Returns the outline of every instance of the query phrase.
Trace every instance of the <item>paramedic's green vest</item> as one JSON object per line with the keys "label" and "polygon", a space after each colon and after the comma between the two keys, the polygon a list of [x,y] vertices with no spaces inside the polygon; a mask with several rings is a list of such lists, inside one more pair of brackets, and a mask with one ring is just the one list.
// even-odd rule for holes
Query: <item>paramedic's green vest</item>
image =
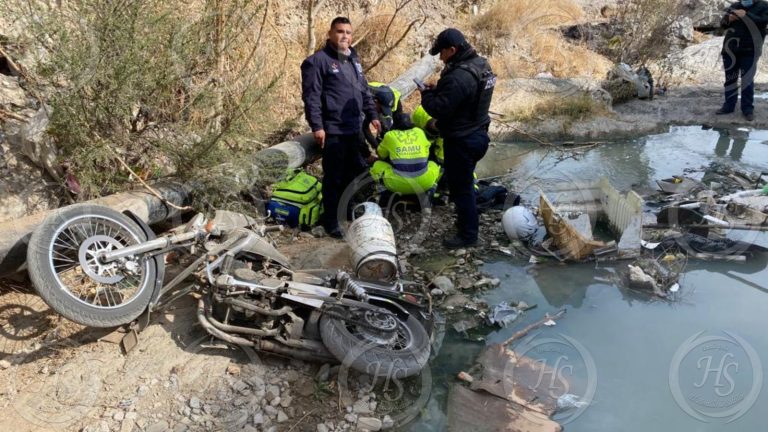
{"label": "paramedic's green vest", "polygon": [[[414,111],[411,116],[411,120],[415,126],[425,131],[428,123],[432,118],[424,109],[420,104]],[[444,161],[444,151],[443,138],[438,136],[434,141],[434,146],[433,150],[435,157],[440,165],[443,165]]]}
{"label": "paramedic's green vest", "polygon": [[386,133],[382,141],[377,148],[377,152],[380,158],[389,160],[395,174],[402,177],[409,178],[415,178],[427,172],[430,147],[430,143],[425,134],[420,128],[412,128],[407,130],[392,130]]}

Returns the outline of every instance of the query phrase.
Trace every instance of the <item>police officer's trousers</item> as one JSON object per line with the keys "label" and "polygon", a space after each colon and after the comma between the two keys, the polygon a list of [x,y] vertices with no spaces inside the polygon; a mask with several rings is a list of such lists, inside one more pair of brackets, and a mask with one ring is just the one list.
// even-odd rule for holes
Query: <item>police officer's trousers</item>
{"label": "police officer's trousers", "polygon": [[473,175],[477,163],[486,154],[490,140],[486,129],[481,129],[473,132],[466,136],[459,138],[446,137],[444,141],[445,163],[445,175],[448,180],[448,184],[451,200],[455,203],[457,216],[456,224],[459,236],[466,241],[471,242],[477,240],[479,228],[479,219],[476,204]]}
{"label": "police officer's trousers", "polygon": [[[359,148],[360,134],[352,135],[327,135],[323,151],[322,165],[324,174],[322,183],[323,205],[324,209],[323,218],[323,225],[328,233],[339,228],[338,212],[339,202],[345,190],[359,174],[365,171],[367,166],[361,156]],[[347,209],[343,209],[342,217],[346,218]]]}

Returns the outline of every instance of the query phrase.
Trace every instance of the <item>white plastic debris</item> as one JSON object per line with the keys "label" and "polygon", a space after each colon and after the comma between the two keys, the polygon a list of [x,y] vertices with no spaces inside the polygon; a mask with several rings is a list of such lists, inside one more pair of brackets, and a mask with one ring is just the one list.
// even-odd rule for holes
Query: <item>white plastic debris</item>
{"label": "white plastic debris", "polygon": [[471,383],[474,381],[474,377],[471,375],[463,371],[458,374],[458,379],[459,379],[466,382]]}
{"label": "white plastic debris", "polygon": [[572,394],[564,394],[557,399],[557,408],[560,410],[566,410],[576,408],[576,409],[581,408],[588,406],[588,402],[579,400],[580,398],[579,396]]}
{"label": "white plastic debris", "polygon": [[551,319],[545,322],[544,321],[544,325],[548,327],[552,327],[556,325],[556,323],[555,321]]}
{"label": "white plastic debris", "polygon": [[506,302],[502,302],[495,306],[489,318],[488,319],[491,324],[496,324],[503,328],[506,327],[517,319],[522,312],[517,306],[511,306]]}
{"label": "white plastic debris", "polygon": [[660,243],[654,243],[648,242],[644,240],[641,240],[641,246],[647,249],[652,250],[659,246]]}
{"label": "white plastic debris", "polygon": [[679,291],[680,287],[681,286],[677,283],[674,283],[669,289],[670,292],[675,293]]}

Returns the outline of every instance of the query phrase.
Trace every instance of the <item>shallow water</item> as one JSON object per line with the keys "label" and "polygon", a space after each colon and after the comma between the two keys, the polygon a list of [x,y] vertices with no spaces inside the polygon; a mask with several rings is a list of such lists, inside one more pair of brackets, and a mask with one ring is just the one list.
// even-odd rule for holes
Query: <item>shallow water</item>
{"label": "shallow water", "polygon": [[[505,329],[490,329],[482,341],[470,340],[449,329],[439,356],[432,364],[433,396],[423,413],[427,416],[409,427],[411,431],[446,430],[445,403],[447,390],[457,373],[468,368],[485,344],[502,341],[526,325],[565,307],[569,311],[554,327],[541,329],[529,342],[529,347],[540,341],[562,347],[553,350],[525,348],[526,354],[562,373],[571,384],[568,392],[591,401],[582,411],[571,410],[556,416],[568,431],[724,431],[765,430],[768,419],[768,387],[762,378],[768,373],[768,256],[761,254],[744,264],[689,262],[676,301],[663,301],[619,287],[617,269],[627,264],[589,265],[528,264],[490,256],[482,270],[502,280],[501,286],[483,296],[491,306],[501,301],[521,301],[539,305]],[[628,142],[611,143],[591,150],[580,159],[558,162],[554,153],[527,144],[496,144],[479,171],[479,177],[498,175],[512,168],[513,176],[531,187],[524,190],[524,196],[532,197],[537,186],[564,180],[592,180],[606,175],[619,190],[654,191],[656,179],[682,173],[683,168],[700,168],[715,160],[731,160],[755,170],[768,171],[768,131],[717,131],[691,127],[676,127],[666,133]],[[551,387],[554,396],[562,395],[566,389]]]}

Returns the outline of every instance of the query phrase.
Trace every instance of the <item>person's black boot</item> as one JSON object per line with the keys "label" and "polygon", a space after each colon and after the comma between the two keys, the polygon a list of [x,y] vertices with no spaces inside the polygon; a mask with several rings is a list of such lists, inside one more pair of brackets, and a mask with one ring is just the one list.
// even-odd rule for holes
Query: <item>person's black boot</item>
{"label": "person's black boot", "polygon": [[750,122],[754,120],[754,114],[751,112],[747,113],[745,113],[744,116],[745,119]]}
{"label": "person's black boot", "polygon": [[343,234],[340,229],[338,225],[337,225],[333,227],[324,227],[325,230],[327,235],[332,238],[339,239],[343,238]]}
{"label": "person's black boot", "polygon": [[721,107],[721,108],[717,110],[715,114],[718,115],[725,115],[730,114],[734,112],[734,108],[729,110],[723,107]]}
{"label": "person's black boot", "polygon": [[464,247],[471,247],[477,245],[477,239],[473,240],[467,240],[462,237],[456,234],[455,236],[445,239],[442,241],[443,246],[449,249],[454,249]]}

